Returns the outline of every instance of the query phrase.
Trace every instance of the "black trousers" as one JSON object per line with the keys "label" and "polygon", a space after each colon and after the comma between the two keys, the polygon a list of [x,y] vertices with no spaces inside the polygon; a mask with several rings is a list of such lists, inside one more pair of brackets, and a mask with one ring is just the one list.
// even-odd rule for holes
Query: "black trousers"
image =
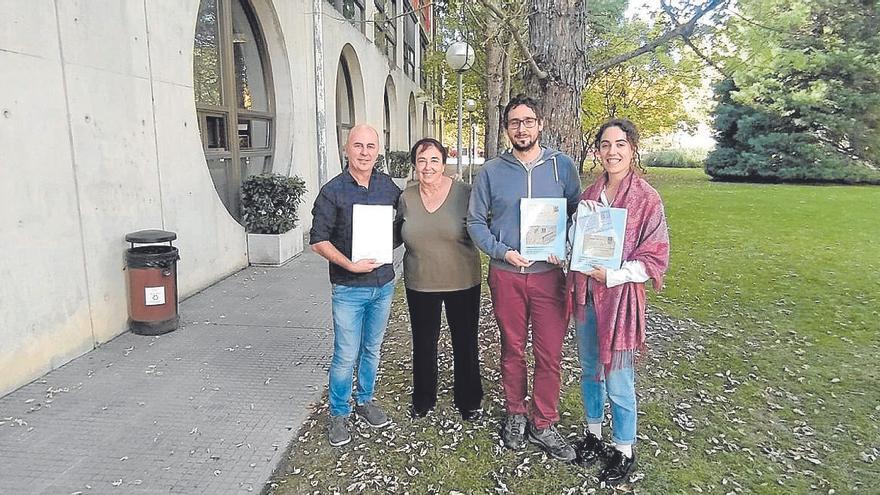
{"label": "black trousers", "polygon": [[436,406],[438,377],[438,342],[441,324],[441,307],[445,304],[447,321],[450,327],[454,367],[454,403],[461,413],[480,409],[483,395],[479,363],[478,326],[481,288],[479,284],[469,289],[446,292],[423,292],[406,289],[413,340],[413,387],[412,404],[415,411],[424,412]]}

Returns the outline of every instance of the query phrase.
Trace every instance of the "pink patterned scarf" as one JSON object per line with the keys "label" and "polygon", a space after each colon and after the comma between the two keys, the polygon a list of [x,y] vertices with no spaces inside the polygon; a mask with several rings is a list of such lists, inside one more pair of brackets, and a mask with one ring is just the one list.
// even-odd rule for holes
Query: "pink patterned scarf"
{"label": "pink patterned scarf", "polygon": [[[599,361],[606,370],[631,367],[636,349],[644,349],[646,333],[646,302],[645,283],[625,283],[615,287],[608,288],[579,272],[568,272],[569,309],[578,321],[584,322],[587,296],[590,291],[595,309],[599,349]],[[661,290],[669,259],[669,239],[662,201],[656,190],[637,174],[631,172],[622,182],[611,206],[628,209],[622,260],[627,261],[639,260],[643,263],[656,291]],[[600,201],[600,195],[607,182],[607,174],[603,174],[582,194],[581,199]]]}

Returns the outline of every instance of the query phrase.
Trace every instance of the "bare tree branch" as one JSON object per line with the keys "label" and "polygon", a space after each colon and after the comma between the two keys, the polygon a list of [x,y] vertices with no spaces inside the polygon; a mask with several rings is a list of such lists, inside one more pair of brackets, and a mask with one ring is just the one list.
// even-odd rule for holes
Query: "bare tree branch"
{"label": "bare tree branch", "polygon": [[[587,78],[599,72],[621,64],[629,60],[651,51],[676,37],[680,37],[705,61],[724,74],[716,64],[702,54],[689,39],[696,28],[696,24],[704,15],[730,0],[710,0],[696,10],[690,20],[683,24],[679,24],[676,18],[668,10],[667,12],[676,24],[675,28],[634,50],[617,56],[587,68]],[[518,47],[525,56],[529,66],[537,78],[543,80],[548,77],[548,73],[539,67],[518,30],[503,12],[489,0],[479,0],[494,16],[500,20],[511,34]]]}
{"label": "bare tree branch", "polygon": [[[682,38],[685,44],[691,48],[697,56],[724,76],[729,77],[730,75],[726,72],[724,68],[717,64],[707,56],[703,54],[701,50],[696,47],[692,41],[690,35],[682,34]],[[676,15],[666,0],[661,0],[660,4],[661,7],[676,27],[681,26]]]}
{"label": "bare tree branch", "polygon": [[612,58],[587,68],[587,73],[588,77],[602,71],[620,64],[649,52],[669,41],[674,38],[679,37],[686,39],[692,34],[696,27],[697,22],[707,13],[730,0],[711,0],[696,10],[690,20],[684,24],[679,24],[673,29],[632,51]]}
{"label": "bare tree branch", "polygon": [[483,5],[504,24],[518,46],[525,56],[529,66],[537,78],[543,80],[547,78],[548,74],[539,67],[519,32],[519,30],[510,22],[509,18],[502,13],[500,9],[493,4],[490,0],[479,0]]}

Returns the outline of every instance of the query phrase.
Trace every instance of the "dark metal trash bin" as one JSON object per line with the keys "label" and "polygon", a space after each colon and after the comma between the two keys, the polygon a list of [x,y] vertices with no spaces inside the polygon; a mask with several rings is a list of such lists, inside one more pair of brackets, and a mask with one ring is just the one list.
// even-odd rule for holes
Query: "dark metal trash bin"
{"label": "dark metal trash bin", "polygon": [[[125,235],[125,240],[132,245],[126,252],[126,266],[128,271],[129,289],[129,327],[132,332],[141,335],[160,335],[177,329],[179,325],[177,279],[177,261],[179,257],[178,249],[171,244],[177,237],[176,233],[160,230],[144,230]],[[135,244],[154,244],[145,246],[135,246]],[[168,245],[154,245],[168,241]]]}

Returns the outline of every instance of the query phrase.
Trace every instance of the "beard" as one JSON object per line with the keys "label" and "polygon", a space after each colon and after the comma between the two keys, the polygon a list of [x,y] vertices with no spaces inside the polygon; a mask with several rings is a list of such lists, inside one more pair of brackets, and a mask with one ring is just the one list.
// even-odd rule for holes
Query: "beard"
{"label": "beard", "polygon": [[531,150],[537,145],[540,134],[533,139],[529,138],[521,145],[516,138],[512,139],[511,140],[512,147],[516,150],[520,152],[526,152]]}

